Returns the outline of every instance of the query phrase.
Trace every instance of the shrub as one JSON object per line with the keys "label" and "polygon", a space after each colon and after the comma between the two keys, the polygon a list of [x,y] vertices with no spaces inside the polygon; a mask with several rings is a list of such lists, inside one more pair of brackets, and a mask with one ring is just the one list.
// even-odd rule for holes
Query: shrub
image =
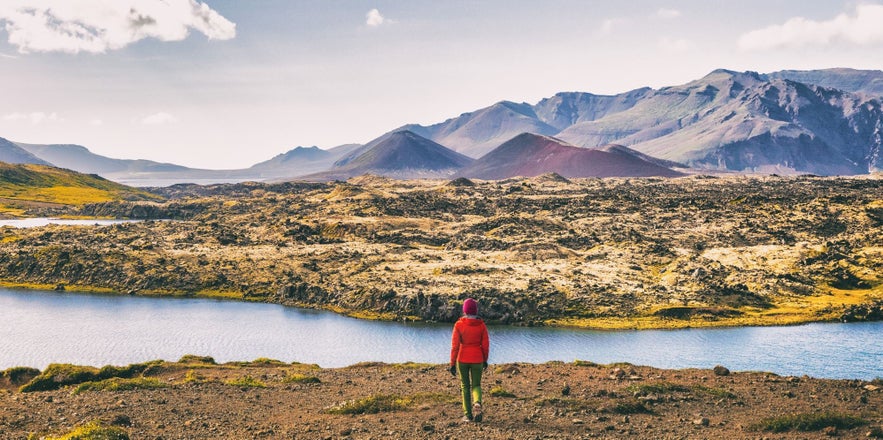
{"label": "shrub", "polygon": [[193,363],[210,364],[215,365],[216,363],[213,357],[207,356],[201,356],[189,354],[186,354],[179,359],[178,363]]}
{"label": "shrub", "polygon": [[572,363],[576,366],[585,367],[600,367],[601,365],[591,361],[580,360],[576,360]]}
{"label": "shrub", "polygon": [[96,420],[85,425],[76,428],[71,432],[60,437],[46,437],[46,440],[129,440],[129,436],[127,432],[121,428],[110,426],[105,426]]}
{"label": "shrub", "polygon": [[405,409],[408,405],[408,401],[396,395],[375,395],[366,398],[346,401],[326,409],[326,413],[343,415],[358,414],[373,414],[401,410]]}
{"label": "shrub", "polygon": [[152,378],[133,378],[129,379],[123,378],[113,378],[99,381],[81,383],[73,390],[72,394],[75,395],[85,391],[122,391],[140,389],[150,389],[165,388],[169,386],[160,380]]}
{"label": "shrub", "polygon": [[294,373],[289,375],[283,379],[282,383],[291,383],[314,384],[321,383],[321,380],[317,377]]}
{"label": "shrub", "polygon": [[266,384],[248,375],[245,376],[234,380],[229,380],[224,382],[225,384],[230,385],[245,387],[265,388]]}
{"label": "shrub", "polygon": [[489,390],[489,395],[496,397],[504,397],[511,398],[516,397],[514,394],[506,390],[501,386],[495,386]]}
{"label": "shrub", "polygon": [[20,387],[19,391],[23,392],[46,391],[55,390],[67,385],[71,385],[97,380],[99,370],[93,367],[72,365],[70,364],[50,364],[42,373],[34,378],[28,383]]}
{"label": "shrub", "polygon": [[40,374],[40,370],[30,367],[13,367],[0,372],[0,379],[6,379],[12,385],[17,385],[31,380]]}
{"label": "shrub", "polygon": [[777,433],[791,431],[801,431],[805,432],[814,431],[818,431],[828,427],[834,427],[840,429],[850,429],[855,427],[867,425],[867,421],[859,417],[845,414],[830,412],[824,412],[822,413],[802,413],[778,416],[764,419],[751,427],[757,430],[762,430]]}

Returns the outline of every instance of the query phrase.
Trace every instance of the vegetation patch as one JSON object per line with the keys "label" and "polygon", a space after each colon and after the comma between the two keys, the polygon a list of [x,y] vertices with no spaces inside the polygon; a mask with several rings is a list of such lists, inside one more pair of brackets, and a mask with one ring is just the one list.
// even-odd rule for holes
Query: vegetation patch
{"label": "vegetation patch", "polygon": [[595,368],[601,367],[601,365],[597,363],[591,361],[581,360],[576,360],[572,363],[576,366],[583,367],[597,367]]}
{"label": "vegetation patch", "polygon": [[249,375],[236,379],[224,381],[225,384],[247,388],[247,387],[256,388],[265,388],[267,385],[261,381],[256,379]]}
{"label": "vegetation patch", "polygon": [[637,395],[660,394],[668,394],[674,392],[689,392],[691,388],[683,385],[667,382],[655,382],[657,383],[641,384],[633,384],[626,388],[626,391]]}
{"label": "vegetation patch", "polygon": [[405,399],[396,395],[386,395],[382,394],[367,397],[362,399],[352,400],[343,402],[326,409],[326,412],[330,414],[348,415],[357,414],[372,414],[403,410],[407,408],[410,399]]}
{"label": "vegetation patch", "polygon": [[831,412],[823,412],[821,413],[800,413],[768,418],[764,419],[751,427],[756,430],[778,433],[782,432],[795,431],[807,432],[814,431],[819,431],[829,427],[833,427],[839,429],[849,429],[861,426],[868,425],[867,421],[859,417],[853,415]]}
{"label": "vegetation patch", "polygon": [[265,358],[258,358],[254,360],[249,362],[231,362],[232,365],[243,367],[276,367],[289,365],[286,363],[275,359]]}
{"label": "vegetation patch", "polygon": [[650,409],[647,408],[642,402],[634,401],[630,401],[628,402],[619,402],[609,409],[610,412],[617,414],[624,414],[622,415],[632,414],[651,413]]}
{"label": "vegetation patch", "polygon": [[55,390],[67,385],[73,385],[85,382],[95,381],[98,377],[99,369],[92,367],[67,364],[50,364],[42,373],[20,388],[19,391],[24,392],[47,391]]}
{"label": "vegetation patch", "polygon": [[727,390],[722,388],[718,388],[708,387],[701,385],[694,385],[690,389],[697,393],[716,397],[720,398],[731,399],[735,399],[739,396]]}
{"label": "vegetation patch", "polygon": [[207,356],[202,356],[187,354],[178,359],[178,363],[189,364],[205,364],[216,365],[216,362],[213,357]]}
{"label": "vegetation patch", "polygon": [[185,383],[204,383],[210,381],[206,377],[198,373],[191,369],[192,370],[188,370],[182,382]]}
{"label": "vegetation patch", "polygon": [[312,384],[317,384],[322,382],[318,377],[301,374],[295,373],[287,376],[281,381],[284,383],[289,383]]}
{"label": "vegetation patch", "polygon": [[498,397],[512,398],[516,397],[516,395],[508,391],[501,386],[495,386],[488,391],[491,396]]}
{"label": "vegetation patch", "polygon": [[393,364],[393,368],[406,369],[410,369],[419,370],[426,369],[430,368],[434,366],[433,364],[426,363],[407,362],[403,363]]}
{"label": "vegetation patch", "polygon": [[34,368],[28,367],[13,367],[0,372],[0,380],[4,380],[11,385],[20,385],[29,381],[40,374],[40,371]]}
{"label": "vegetation patch", "polygon": [[129,440],[130,438],[127,432],[121,428],[112,426],[106,426],[97,420],[76,428],[70,432],[59,437],[45,437],[45,440]]}
{"label": "vegetation patch", "polygon": [[138,378],[125,379],[123,378],[113,378],[95,382],[86,382],[78,385],[72,392],[73,396],[85,391],[123,391],[141,389],[155,389],[169,387],[166,383],[154,378],[146,378],[140,377]]}

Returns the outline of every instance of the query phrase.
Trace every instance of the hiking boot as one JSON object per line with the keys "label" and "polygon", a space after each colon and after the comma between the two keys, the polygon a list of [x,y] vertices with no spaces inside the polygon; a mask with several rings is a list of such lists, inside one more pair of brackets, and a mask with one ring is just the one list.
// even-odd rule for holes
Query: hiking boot
{"label": "hiking boot", "polygon": [[473,404],[472,410],[473,416],[473,420],[477,422],[481,422],[483,417],[482,412],[482,408],[481,403],[477,402]]}
{"label": "hiking boot", "polygon": [[462,423],[468,423],[473,421],[473,420],[470,416],[464,415],[462,419],[461,420]]}

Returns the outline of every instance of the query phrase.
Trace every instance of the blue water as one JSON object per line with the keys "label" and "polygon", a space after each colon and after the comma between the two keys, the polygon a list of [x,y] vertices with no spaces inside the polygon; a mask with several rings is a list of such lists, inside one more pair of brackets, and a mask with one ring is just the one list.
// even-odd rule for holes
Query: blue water
{"label": "blue water", "polygon": [[[317,363],[324,367],[340,367],[363,361],[446,363],[449,358],[451,326],[446,324],[409,324],[358,320],[333,314],[267,304],[199,299],[146,298],[0,289],[0,369],[21,365],[42,368],[54,362],[94,365],[123,364],[156,359],[175,360],[186,354],[210,355],[220,362],[266,357],[292,362]],[[710,368],[719,363],[735,371],[767,371],[785,375],[808,375],[817,377],[871,379],[883,376],[883,322],[840,324],[813,324],[797,326],[651,331],[596,331],[564,329],[491,326],[491,363],[589,360],[600,363],[624,362],[667,368]]]}

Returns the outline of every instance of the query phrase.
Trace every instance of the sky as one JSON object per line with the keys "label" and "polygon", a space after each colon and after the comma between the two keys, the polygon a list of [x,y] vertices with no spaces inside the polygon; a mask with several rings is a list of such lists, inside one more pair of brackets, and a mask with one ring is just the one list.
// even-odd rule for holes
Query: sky
{"label": "sky", "polygon": [[148,159],[210,169],[244,168],[299,146],[331,147],[349,143],[363,143],[408,123],[431,124],[505,100],[533,103],[562,91],[614,94],[646,86],[655,88],[686,83],[719,68],[764,72],[842,67],[883,70],[883,0],[746,0],[721,2],[702,0],[547,0],[542,2],[511,0],[1,0],[0,5],[0,137],[18,142],[84,145],[95,153],[115,158]]}

